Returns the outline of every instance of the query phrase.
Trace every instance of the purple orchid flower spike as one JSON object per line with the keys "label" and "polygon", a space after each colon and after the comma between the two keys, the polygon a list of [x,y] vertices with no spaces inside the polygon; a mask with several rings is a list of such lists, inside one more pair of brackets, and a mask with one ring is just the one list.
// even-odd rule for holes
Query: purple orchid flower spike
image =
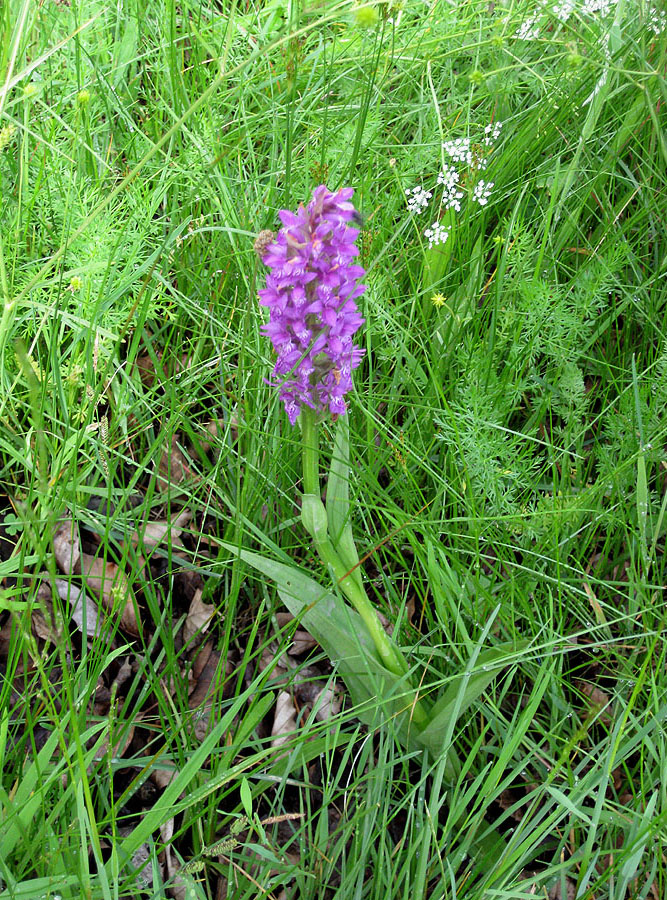
{"label": "purple orchid flower spike", "polygon": [[268,269],[266,288],[259,291],[260,303],[270,309],[270,320],[262,329],[270,338],[277,356],[273,375],[291,424],[295,423],[304,405],[316,411],[328,411],[335,416],[345,414],[347,407],[344,397],[352,388],[352,372],[360,364],[364,351],[353,344],[352,338],[363,322],[355,301],[367,288],[357,282],[366,272],[353,262],[359,251],[355,244],[359,231],[347,223],[358,221],[359,217],[350,199],[354,193],[352,188],[343,188],[333,194],[323,184],[315,189],[308,207],[300,205],[296,214],[284,209],[279,214],[283,226],[274,240],[271,232],[262,232],[254,245]]}

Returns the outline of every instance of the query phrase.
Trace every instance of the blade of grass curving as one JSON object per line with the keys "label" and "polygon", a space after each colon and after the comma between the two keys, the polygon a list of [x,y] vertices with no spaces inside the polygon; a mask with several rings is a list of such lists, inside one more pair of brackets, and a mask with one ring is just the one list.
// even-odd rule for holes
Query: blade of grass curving
{"label": "blade of grass curving", "polygon": [[419,741],[425,743],[434,752],[442,752],[442,743],[453,728],[453,723],[472,705],[497,676],[503,668],[516,663],[518,654],[528,648],[530,642],[526,640],[513,643],[509,642],[481,651],[483,636],[473,652],[465,671],[455,677],[449,685],[443,696],[436,702],[431,713],[432,721],[419,735]]}
{"label": "blade of grass curving", "polygon": [[199,774],[207,760],[220,741],[226,730],[230,728],[245,702],[256,693],[267,677],[262,673],[254,679],[248,688],[238,696],[177,774],[164,791],[158,804],[145,814],[141,821],[123,841],[118,850],[119,859],[131,859],[133,854],[150,835],[158,830],[160,826],[174,814],[173,809],[180,795],[185,792],[195,777]]}

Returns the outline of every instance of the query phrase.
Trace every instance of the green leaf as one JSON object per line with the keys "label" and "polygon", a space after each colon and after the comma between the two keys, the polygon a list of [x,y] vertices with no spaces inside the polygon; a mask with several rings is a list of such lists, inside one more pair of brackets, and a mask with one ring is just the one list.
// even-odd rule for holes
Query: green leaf
{"label": "green leaf", "polygon": [[304,493],[302,497],[301,519],[305,529],[318,544],[327,539],[327,514],[319,496],[312,494]]}
{"label": "green leaf", "polygon": [[[248,699],[256,693],[265,676],[261,675],[256,678],[230,705],[202,742],[194,751],[163,792],[160,803],[152,808],[118,847],[118,855],[122,861],[129,860],[141,844],[166,821],[178,812],[178,801],[181,794],[185,793],[192,781],[198,776],[212,752],[218,747],[225,732],[232,724]],[[195,793],[191,790],[185,804],[192,806],[195,802]],[[111,869],[113,858],[107,865]],[[264,712],[267,707],[263,706]]]}
{"label": "green leaf", "polygon": [[651,827],[655,820],[654,812],[658,797],[658,790],[652,794],[640,819],[634,819],[624,841],[623,849],[628,848],[629,852],[621,864],[619,875],[619,896],[624,896],[631,880],[635,877],[648,841],[651,836]]}
{"label": "green leaf", "polygon": [[340,598],[330,593],[308,576],[295,567],[283,564],[250,551],[240,550],[232,544],[223,544],[226,548],[275,582],[282,601],[294,616],[298,618],[337,666],[357,709],[356,714],[366,724],[376,728],[382,721],[391,721],[403,746],[416,749],[420,746],[414,741],[418,730],[411,724],[410,713],[415,694],[406,677],[398,677],[384,667],[361,617]]}
{"label": "green leaf", "polygon": [[518,654],[529,646],[529,642],[525,640],[514,644],[508,642],[480,652],[480,644],[473,653],[465,671],[454,678],[443,695],[436,703],[431,712],[431,723],[418,735],[418,740],[435,755],[441,754],[451,740],[454,726],[459,717],[467,710],[484,691],[504,666],[514,663]]}
{"label": "green leaf", "polygon": [[80,886],[80,879],[78,875],[71,875],[64,878],[60,876],[50,876],[37,878],[19,882],[14,882],[11,887],[0,893],[0,900],[35,900],[35,898],[44,898],[44,900],[53,900],[67,888]]}
{"label": "green leaf", "polygon": [[240,797],[243,808],[248,819],[252,819],[252,793],[247,778],[243,777],[241,780],[240,791]]}
{"label": "green leaf", "polygon": [[329,535],[334,548],[346,567],[352,574],[359,587],[363,587],[358,554],[354,541],[350,518],[349,485],[350,470],[349,461],[349,421],[346,414],[338,420],[335,436],[331,464],[328,476],[326,498],[326,510],[328,518]]}

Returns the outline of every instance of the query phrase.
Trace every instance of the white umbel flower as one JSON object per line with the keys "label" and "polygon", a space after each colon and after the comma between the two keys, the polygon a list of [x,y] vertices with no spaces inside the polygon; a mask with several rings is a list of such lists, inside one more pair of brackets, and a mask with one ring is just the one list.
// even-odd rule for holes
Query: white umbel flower
{"label": "white umbel flower", "polygon": [[562,0],[551,8],[554,16],[564,23],[568,21],[574,10],[576,5],[576,0]]}
{"label": "white umbel flower", "polygon": [[502,122],[498,121],[486,125],[484,131],[485,135],[484,140],[484,146],[492,146],[493,144],[499,137],[502,129]]}
{"label": "white umbel flower", "polygon": [[442,199],[442,205],[447,209],[453,209],[460,212],[460,201],[464,196],[462,191],[458,190],[458,186],[460,178],[459,174],[453,166],[447,166],[439,174],[437,180],[438,184],[443,185],[444,189]]}
{"label": "white umbel flower", "polygon": [[431,191],[427,191],[420,185],[410,189],[406,189],[406,195],[408,210],[419,215],[427,205],[432,196]]}
{"label": "white umbel flower", "polygon": [[648,14],[648,25],[657,37],[664,32],[667,27],[667,14],[662,10],[655,8],[650,8]]}
{"label": "white umbel flower", "polygon": [[424,236],[428,241],[429,250],[434,246],[446,243],[449,236],[449,231],[439,223],[435,222],[432,226],[424,231]]}
{"label": "white umbel flower", "polygon": [[487,182],[482,179],[480,179],[474,187],[472,197],[474,201],[478,202],[480,206],[486,206],[494,186],[494,182]]}
{"label": "white umbel flower", "polygon": [[443,142],[443,151],[454,161],[471,165],[473,161],[473,155],[471,149],[471,143],[469,138],[459,138],[454,140]]}
{"label": "white umbel flower", "polygon": [[616,4],[616,0],[583,0],[581,11],[583,15],[593,15],[598,13],[603,17],[607,16],[611,10]]}
{"label": "white umbel flower", "polygon": [[539,36],[539,29],[536,16],[531,16],[524,21],[516,31],[514,35],[516,39],[529,41],[534,40]]}

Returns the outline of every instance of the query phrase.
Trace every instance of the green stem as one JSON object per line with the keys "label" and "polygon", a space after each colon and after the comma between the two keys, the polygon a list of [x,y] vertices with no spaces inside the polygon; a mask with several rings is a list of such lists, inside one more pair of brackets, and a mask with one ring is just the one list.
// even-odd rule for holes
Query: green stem
{"label": "green stem", "polygon": [[319,435],[314,410],[303,407],[300,416],[302,432],[302,449],[304,493],[320,496],[319,473]]}
{"label": "green stem", "polygon": [[[301,412],[304,499],[309,498],[309,507],[316,512],[309,517],[303,516],[304,524],[312,538],[321,560],[331,568],[340,588],[361,617],[386,668],[395,675],[402,678],[409,672],[409,665],[398,648],[387,635],[373,606],[362,586],[350,575],[331,542],[326,529],[326,514],[321,499],[319,476],[319,435],[314,411],[304,407]],[[429,717],[421,702],[416,699],[412,712],[412,719],[421,730],[429,723]]]}

